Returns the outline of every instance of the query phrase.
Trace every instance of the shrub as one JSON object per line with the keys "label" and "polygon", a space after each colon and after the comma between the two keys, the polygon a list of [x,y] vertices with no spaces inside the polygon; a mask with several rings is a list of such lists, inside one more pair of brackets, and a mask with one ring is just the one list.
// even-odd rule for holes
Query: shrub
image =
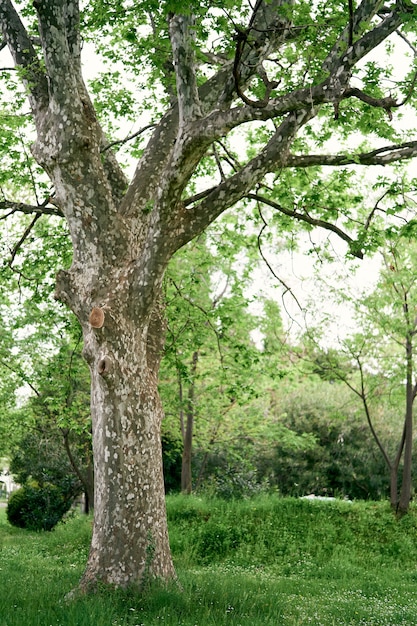
{"label": "shrub", "polygon": [[7,516],[9,523],[15,526],[29,530],[38,531],[44,530],[49,531],[53,529],[63,517],[70,507],[72,502],[70,498],[66,497],[58,488],[52,485],[36,486],[28,485],[13,493],[9,499],[7,509]]}
{"label": "shrub", "polygon": [[208,497],[222,498],[226,500],[248,498],[270,491],[268,480],[265,478],[260,480],[256,471],[250,467],[246,467],[242,464],[237,463],[223,468],[219,468],[205,480],[199,490],[201,492]]}

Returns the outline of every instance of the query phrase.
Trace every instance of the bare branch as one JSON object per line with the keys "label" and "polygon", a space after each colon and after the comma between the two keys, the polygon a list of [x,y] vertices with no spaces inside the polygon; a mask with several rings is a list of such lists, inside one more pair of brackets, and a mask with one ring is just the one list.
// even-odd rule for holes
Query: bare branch
{"label": "bare branch", "polygon": [[347,243],[352,254],[359,259],[363,259],[363,253],[357,249],[357,243],[350,236],[335,225],[331,223],[321,219],[311,217],[307,212],[301,214],[299,211],[287,209],[281,205],[267,198],[256,193],[249,193],[246,197],[267,205],[276,210],[299,221],[328,230],[334,233]]}
{"label": "bare branch", "polygon": [[21,369],[16,367],[16,368],[12,367],[9,362],[4,361],[6,360],[1,359],[0,362],[0,366],[1,366],[7,369],[21,378],[22,381],[30,387],[37,397],[41,397],[41,395],[39,391],[34,386],[30,381],[28,377]]}
{"label": "bare branch", "polygon": [[302,307],[299,302],[297,298],[291,289],[276,273],[269,262],[265,255],[263,251],[262,244],[262,237],[264,230],[269,226],[263,215],[258,202],[258,210],[261,218],[263,222],[263,226],[257,236],[257,245],[259,253],[262,259],[270,272],[275,279],[283,286],[285,291],[283,292],[282,297],[283,306],[290,318],[291,316],[286,307],[284,298],[287,293],[290,293],[297,305],[301,312],[303,311]]}
{"label": "bare branch", "polygon": [[153,123],[145,126],[136,132],[132,134],[127,136],[123,139],[113,141],[105,145],[101,149],[102,153],[117,145],[123,145],[139,136],[145,132],[150,129],[155,128],[156,124]]}
{"label": "bare branch", "polygon": [[0,220],[3,220],[15,213],[47,215],[53,215],[63,217],[63,214],[60,208],[56,206],[46,206],[52,202],[52,197],[48,197],[44,203],[40,205],[31,205],[24,203],[10,201],[6,200],[0,201],[0,211],[8,211],[6,215],[1,215]]}
{"label": "bare branch", "polygon": [[344,97],[355,97],[375,108],[383,108],[388,114],[390,120],[392,120],[391,108],[402,106],[391,96],[383,98],[377,98],[370,96],[366,94],[362,91],[357,88],[349,88],[344,92]]}
{"label": "bare branch", "polygon": [[41,214],[39,213],[34,216],[34,217],[28,226],[19,240],[15,245],[11,251],[11,255],[8,263],[9,267],[12,267],[14,261],[19,251],[26,240],[29,236],[36,223],[41,216]]}
{"label": "bare branch", "polygon": [[286,167],[308,167],[321,165],[326,166],[342,166],[351,164],[368,165],[387,165],[394,162],[411,158],[417,156],[417,141],[412,141],[403,143],[396,145],[391,145],[379,148],[367,153],[361,153],[349,155],[344,154],[334,155],[317,155],[312,154],[308,155],[291,155],[287,158]]}
{"label": "bare branch", "polygon": [[389,194],[389,191],[386,191],[377,201],[368,216],[365,224],[364,229],[366,232],[369,228],[372,220],[374,216],[377,211],[382,211],[384,210],[379,207],[379,203]]}

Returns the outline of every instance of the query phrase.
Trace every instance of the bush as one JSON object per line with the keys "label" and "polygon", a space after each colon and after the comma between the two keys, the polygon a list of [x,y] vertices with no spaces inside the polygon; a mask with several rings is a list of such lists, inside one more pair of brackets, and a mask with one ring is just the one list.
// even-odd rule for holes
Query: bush
{"label": "bush", "polygon": [[248,498],[264,493],[268,493],[270,489],[267,478],[260,480],[256,471],[250,467],[246,467],[242,464],[237,463],[223,468],[219,468],[204,481],[198,491],[209,497],[221,498],[226,500]]}
{"label": "bush", "polygon": [[13,493],[9,499],[7,509],[7,518],[10,524],[17,527],[24,528],[28,530],[39,531],[43,530],[48,531],[52,530],[62,519],[71,506],[72,500],[64,495],[58,488],[52,485],[45,485],[42,487],[28,485]]}

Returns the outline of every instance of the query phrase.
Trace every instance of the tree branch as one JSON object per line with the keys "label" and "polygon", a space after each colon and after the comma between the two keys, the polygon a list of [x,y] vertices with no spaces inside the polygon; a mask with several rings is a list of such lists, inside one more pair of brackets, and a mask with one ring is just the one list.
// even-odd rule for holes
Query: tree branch
{"label": "tree branch", "polygon": [[355,97],[375,108],[382,108],[387,112],[391,121],[392,117],[391,109],[395,107],[399,107],[401,105],[391,96],[383,98],[377,98],[370,96],[366,94],[362,91],[357,88],[349,88],[344,92],[344,97]]}
{"label": "tree branch", "polygon": [[79,15],[78,0],[73,0],[68,4],[59,0],[35,0],[33,4],[38,14],[39,28],[49,82],[49,90],[55,101],[64,104],[78,92],[79,79],[81,75],[80,54],[78,38],[79,24]]}
{"label": "tree branch", "polygon": [[173,60],[176,76],[177,92],[179,115],[179,124],[180,132],[186,123],[195,119],[201,116],[201,110],[195,70],[195,55],[193,45],[194,36],[192,30],[194,20],[191,16],[183,15],[171,15],[169,22],[169,27],[171,44],[173,55]]}
{"label": "tree branch", "polygon": [[301,213],[295,210],[290,210],[267,198],[256,193],[249,193],[246,197],[262,203],[286,215],[308,224],[328,230],[334,233],[348,244],[351,254],[360,259],[363,259],[363,253],[357,249],[357,243],[350,236],[335,225],[331,223],[321,219],[311,217],[308,213]]}
{"label": "tree branch", "polygon": [[107,143],[101,148],[101,152],[103,153],[115,146],[119,145],[123,145],[139,136],[145,132],[150,129],[155,128],[156,124],[152,123],[154,124],[149,124],[145,126],[136,132],[132,134],[127,136],[123,139],[117,140]]}
{"label": "tree branch", "polygon": [[24,70],[23,77],[24,82],[29,94],[30,103],[33,111],[38,112],[47,107],[49,101],[47,80],[32,43],[21,21],[10,0],[2,0],[0,3],[0,25],[3,35],[3,43],[5,42],[9,48],[16,65]]}
{"label": "tree branch", "polygon": [[290,293],[297,305],[301,312],[303,309],[295,295],[292,290],[276,273],[267,259],[263,251],[262,244],[262,237],[264,230],[269,226],[265,219],[258,204],[258,209],[263,225],[260,231],[257,236],[257,245],[259,253],[262,259],[266,265],[273,277],[283,286],[285,290],[282,295],[282,300],[283,306],[287,314],[291,317],[286,307],[284,298],[286,293]]}
{"label": "tree branch", "polygon": [[[198,140],[198,129],[194,127],[192,135],[177,153],[174,164],[172,157],[172,147],[167,151],[167,146],[173,146],[177,137],[179,114],[177,104],[164,115],[156,128],[138,164],[135,174],[120,208],[121,213],[131,214],[146,206],[160,180],[160,176],[171,160],[175,195],[180,196],[189,179],[190,164],[187,159],[191,153],[197,163],[211,142],[223,135],[220,120],[211,140],[210,136],[205,143]],[[256,72],[259,65],[273,50],[292,37],[288,20],[281,16],[282,8],[290,6],[294,0],[273,0],[263,4],[254,21],[252,44],[242,56],[242,65],[240,74],[242,89]],[[235,88],[233,76],[233,61],[229,61],[211,78],[204,83],[198,91],[202,116],[208,116],[213,110],[224,111],[230,107],[235,95]],[[172,199],[169,180],[165,192]],[[207,131],[206,117],[201,126]],[[182,156],[186,150],[188,155]]]}
{"label": "tree branch", "polygon": [[[331,65],[331,73],[335,73],[342,65],[346,70],[350,70],[354,65],[375,48],[391,34],[396,31],[399,26],[404,22],[404,13],[398,10],[394,10],[388,14],[386,18],[370,31],[368,31],[349,48],[346,52],[342,54],[342,58]],[[370,4],[375,6],[379,3],[370,0],[364,0],[363,4]]]}
{"label": "tree branch", "polygon": [[36,223],[41,216],[41,214],[39,213],[34,216],[34,217],[24,232],[19,240],[15,245],[11,251],[11,255],[7,265],[11,268],[15,259],[17,254],[26,240],[30,234]]}
{"label": "tree branch", "polygon": [[390,145],[376,149],[367,153],[361,153],[350,155],[317,155],[312,154],[308,155],[291,155],[287,158],[286,167],[307,167],[323,165],[324,166],[342,166],[351,164],[368,165],[387,165],[394,162],[411,158],[417,156],[417,141],[412,141],[403,143],[396,145]]}
{"label": "tree branch", "polygon": [[[360,392],[356,391],[357,395],[361,398],[369,428],[374,439],[383,457],[388,468],[391,470],[392,464],[387,452],[384,447],[374,427],[368,402],[365,388],[364,375],[362,363],[359,355],[355,357],[357,362],[360,374],[360,383],[361,387]],[[354,391],[356,390],[353,387],[349,387]]]}
{"label": "tree branch", "polygon": [[45,206],[52,201],[50,196],[42,205],[31,205],[24,203],[14,202],[6,200],[0,202],[0,211],[9,211],[6,215],[1,215],[0,220],[3,220],[15,213],[47,215],[53,215],[63,217],[63,214],[60,208],[56,206]]}
{"label": "tree branch", "polygon": [[363,0],[353,13],[350,9],[349,22],[343,30],[340,36],[322,65],[323,69],[331,73],[337,68],[341,56],[348,48],[352,48],[354,37],[363,30],[364,24],[369,24],[372,19],[379,11],[384,4],[384,0]]}
{"label": "tree branch", "polygon": [[180,241],[179,247],[203,231],[211,222],[228,208],[246,196],[263,177],[267,173],[286,166],[288,151],[291,144],[299,129],[309,121],[314,115],[316,111],[310,110],[291,114],[281,123],[276,132],[261,152],[252,159],[238,172],[218,185],[199,204],[195,204],[192,209],[183,212],[181,216],[183,229],[176,240],[172,243],[177,246]]}

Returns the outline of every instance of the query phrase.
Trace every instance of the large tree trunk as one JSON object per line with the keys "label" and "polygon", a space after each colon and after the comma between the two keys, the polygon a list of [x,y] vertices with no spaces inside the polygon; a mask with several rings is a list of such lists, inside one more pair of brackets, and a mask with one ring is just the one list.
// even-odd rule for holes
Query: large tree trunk
{"label": "large tree trunk", "polygon": [[150,330],[147,321],[130,319],[127,315],[121,316],[119,310],[116,326],[107,311],[102,328],[89,327],[85,329],[84,353],[91,370],[92,391],[91,406],[93,425],[93,439],[95,486],[94,524],[91,548],[87,567],[80,586],[86,588],[100,581],[118,586],[135,584],[141,587],[152,577],[167,579],[175,576],[171,558],[167,532],[160,435],[160,427],[163,413],[157,387],[157,370],[149,340]]}

